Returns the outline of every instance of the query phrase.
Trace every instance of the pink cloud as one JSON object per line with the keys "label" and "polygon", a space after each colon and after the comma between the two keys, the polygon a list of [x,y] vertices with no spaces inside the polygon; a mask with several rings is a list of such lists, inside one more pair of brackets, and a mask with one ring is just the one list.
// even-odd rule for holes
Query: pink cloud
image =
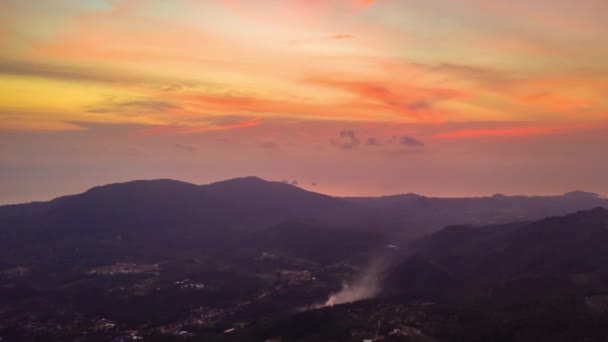
{"label": "pink cloud", "polygon": [[435,134],[434,138],[445,139],[472,138],[493,137],[519,137],[556,134],[578,132],[606,129],[608,122],[604,120],[600,121],[577,123],[543,124],[539,124],[526,126],[508,127],[484,128],[477,128],[457,130]]}

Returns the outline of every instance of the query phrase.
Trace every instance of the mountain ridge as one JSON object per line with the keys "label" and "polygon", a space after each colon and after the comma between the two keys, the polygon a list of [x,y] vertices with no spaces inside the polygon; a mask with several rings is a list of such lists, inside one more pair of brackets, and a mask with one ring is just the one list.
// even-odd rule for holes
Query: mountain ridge
{"label": "mountain ridge", "polygon": [[409,194],[375,197],[335,197],[306,190],[290,184],[265,180],[258,177],[251,176],[200,185],[170,179],[140,180],[96,186],[82,193],[59,197],[50,201],[13,205],[0,206],[0,227],[17,224],[27,218],[59,223],[63,220],[65,226],[83,224],[98,226],[116,221],[131,225],[172,226],[179,225],[193,229],[198,226],[235,227],[257,229],[291,219],[309,218],[332,222],[332,226],[346,228],[369,226],[376,226],[380,229],[397,232],[405,239],[422,236],[452,224],[465,224],[482,225],[539,219],[547,216],[562,215],[579,210],[602,206],[608,207],[608,200],[591,193],[571,192],[563,196],[501,196],[466,198],[440,198]]}
{"label": "mountain ridge", "polygon": [[498,193],[492,195],[476,196],[458,196],[454,197],[428,196],[416,193],[402,193],[372,196],[336,196],[317,192],[304,189],[296,185],[290,184],[280,181],[267,180],[257,176],[244,176],[203,184],[199,184],[168,178],[142,179],[138,179],[122,182],[115,182],[94,186],[82,192],[58,196],[49,200],[45,200],[16,203],[1,204],[0,208],[15,207],[21,206],[42,204],[60,200],[64,198],[75,196],[110,187],[140,184],[169,183],[187,185],[198,187],[217,186],[230,184],[235,185],[240,183],[240,185],[263,184],[277,184],[294,188],[300,189],[309,193],[313,193],[329,197],[350,200],[367,200],[374,199],[378,200],[417,199],[441,199],[445,200],[472,199],[529,198],[549,198],[572,197],[585,198],[608,199],[608,197],[603,197],[597,193],[580,190],[576,190],[568,191],[562,194],[550,195],[506,195]]}

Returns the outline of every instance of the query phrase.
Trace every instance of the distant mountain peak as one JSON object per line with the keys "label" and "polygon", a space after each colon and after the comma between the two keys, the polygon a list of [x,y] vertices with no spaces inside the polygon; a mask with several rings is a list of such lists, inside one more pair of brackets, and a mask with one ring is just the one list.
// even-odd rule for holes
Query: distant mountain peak
{"label": "distant mountain peak", "polygon": [[156,186],[159,187],[193,187],[193,184],[181,181],[169,179],[154,179],[150,180],[137,180],[119,183],[113,183],[94,187],[86,191],[85,194],[95,193],[101,191],[112,189],[124,189],[147,188]]}
{"label": "distant mountain peak", "polygon": [[564,197],[579,198],[598,198],[601,196],[600,195],[595,193],[582,191],[572,191],[564,194]]}
{"label": "distant mountain peak", "polygon": [[271,182],[256,176],[247,176],[243,177],[239,177],[211,183],[207,185],[216,185],[225,184],[223,185],[230,184],[239,185],[260,184],[264,184],[271,183]]}
{"label": "distant mountain peak", "polygon": [[261,182],[265,183],[270,182],[260,177],[256,176],[246,176],[242,177],[239,177],[227,180],[228,181],[237,181],[256,182]]}

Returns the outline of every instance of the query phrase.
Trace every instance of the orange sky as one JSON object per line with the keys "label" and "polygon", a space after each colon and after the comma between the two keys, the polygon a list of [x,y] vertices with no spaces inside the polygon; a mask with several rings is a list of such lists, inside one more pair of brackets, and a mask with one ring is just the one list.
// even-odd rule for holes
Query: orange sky
{"label": "orange sky", "polygon": [[0,175],[7,183],[0,191],[0,203],[44,199],[106,182],[158,177],[177,178],[202,183],[241,175],[256,175],[276,180],[295,179],[312,190],[348,195],[412,192],[434,195],[465,195],[503,193],[557,193],[578,188],[607,193],[605,153],[608,123],[608,2],[601,0],[512,0],[246,0],[57,0],[50,2],[7,0],[0,2]]}

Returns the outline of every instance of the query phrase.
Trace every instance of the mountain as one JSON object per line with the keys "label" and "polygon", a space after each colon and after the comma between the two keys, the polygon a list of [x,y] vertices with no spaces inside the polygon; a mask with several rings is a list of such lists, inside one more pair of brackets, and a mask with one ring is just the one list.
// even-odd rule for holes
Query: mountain
{"label": "mountain", "polygon": [[[214,324],[247,310],[260,310],[268,306],[285,309],[285,304],[276,297],[288,295],[291,306],[306,305],[340,285],[340,279],[323,270],[326,264],[351,259],[350,247],[357,246],[368,249],[379,240],[371,233],[336,233],[337,221],[355,218],[366,209],[347,201],[306,191],[290,185],[248,177],[201,186],[170,180],[139,181],[95,187],[84,193],[60,198],[49,202],[0,207],[0,297],[3,303],[0,313],[0,337],[9,340],[75,340],[87,329],[92,339],[122,338],[118,330],[99,328],[109,318],[122,328],[143,329],[141,325],[153,325],[155,329],[191,317],[194,305],[198,315],[209,315],[208,321]],[[311,291],[299,288],[299,281],[312,271],[326,279]],[[324,248],[336,248],[328,254]]]}
{"label": "mountain", "polygon": [[[485,226],[459,225],[450,226],[419,240],[404,260],[386,272],[381,295],[372,299],[292,314],[267,328],[267,336],[279,336],[288,341],[317,340],[359,340],[376,338],[389,341],[465,341],[474,342],[497,341],[604,341],[608,339],[608,242],[608,209],[596,208],[562,216],[550,217],[535,221]],[[240,336],[250,336],[248,332]]]}
{"label": "mountain", "polygon": [[[256,177],[244,177],[206,185],[197,185],[171,180],[136,181],[95,187],[81,194],[67,196],[44,202],[0,207],[0,247],[10,254],[17,247],[23,249],[19,253],[35,258],[41,249],[72,249],[89,255],[82,260],[114,260],[123,255],[137,256],[149,260],[172,256],[175,250],[187,250],[197,246],[207,248],[225,248],[225,242],[248,238],[251,232],[263,232],[267,237],[251,236],[252,241],[266,240],[270,249],[270,236],[285,246],[290,246],[288,239],[300,240],[311,245],[326,246],[328,251],[333,247],[324,241],[334,241],[335,246],[347,246],[348,239],[340,240],[340,234],[347,233],[353,241],[365,240],[361,237],[371,232],[388,244],[402,245],[419,237],[436,231],[447,225],[460,224],[482,225],[497,222],[527,221],[545,216],[556,215],[600,205],[608,205],[608,201],[593,194],[577,192],[551,197],[496,196],[481,198],[458,198],[454,199],[430,198],[412,194],[372,198],[338,198],[307,191],[281,182],[269,182]],[[359,244],[355,243],[351,248],[366,249]],[[323,254],[317,254],[317,259],[327,260]],[[301,222],[318,222],[311,225]]]}
{"label": "mountain", "polygon": [[245,177],[211,184],[202,187],[205,193],[220,201],[229,202],[232,208],[232,215],[239,216],[244,221],[250,223],[260,222],[266,225],[278,223],[286,219],[301,218],[317,218],[337,222],[347,220],[353,217],[357,217],[365,212],[366,208],[342,199],[307,191],[295,186],[281,182],[269,182],[256,177]]}
{"label": "mountain", "polygon": [[282,182],[271,182],[255,177],[245,177],[204,185],[197,185],[170,180],[137,181],[96,187],[82,194],[61,197],[51,201],[17,205],[0,206],[0,228],[8,226],[14,227],[27,226],[40,230],[53,229],[73,230],[122,231],[129,233],[137,229],[207,232],[235,229],[256,230],[291,219],[315,219],[330,222],[334,228],[380,229],[393,232],[397,239],[410,239],[430,233],[452,224],[469,224],[482,225],[539,219],[546,216],[566,214],[570,212],[608,205],[608,200],[591,193],[571,192],[561,196],[510,196],[496,195],[491,197],[469,198],[432,198],[414,194],[409,194],[371,198],[339,198],[311,192]]}
{"label": "mountain", "polygon": [[[158,340],[254,341],[282,337],[284,341],[359,340],[381,334],[388,340],[495,341],[528,341],[551,335],[553,341],[585,340],[588,336],[604,336],[608,310],[608,252],[608,210],[594,207],[607,205],[606,199],[580,191],[561,196],[533,197],[496,195],[491,197],[446,199],[409,194],[376,198],[338,198],[310,192],[288,184],[247,177],[206,185],[197,185],[171,180],[137,181],[96,187],[85,192],[45,202],[0,207],[0,325],[0,339],[36,341],[81,339],[85,331],[89,340],[128,340],[134,337]],[[324,307],[333,298],[369,298],[355,303]]]}
{"label": "mountain", "polygon": [[608,209],[596,208],[559,217],[550,217],[530,223],[518,223],[479,227],[467,226],[453,226],[447,227],[419,242],[416,253],[394,270],[387,280],[391,288],[407,288],[412,267],[420,268],[422,263],[429,272],[442,273],[451,280],[442,282],[443,287],[452,287],[477,282],[502,282],[506,280],[533,275],[551,276],[558,275],[595,274],[605,272],[605,266],[608,262],[608,216]]}
{"label": "mountain", "polygon": [[410,194],[378,197],[356,198],[346,198],[350,202],[375,208],[384,221],[400,227],[402,232],[410,237],[419,237],[425,234],[434,232],[448,225],[463,224],[484,225],[536,220],[549,216],[562,215],[581,210],[590,209],[596,207],[608,207],[608,199],[602,198],[596,194],[579,191],[567,193],[561,196],[507,196],[499,194],[488,197],[456,198],[436,198]]}
{"label": "mountain", "polygon": [[392,270],[384,280],[384,297],[393,302],[406,302],[414,298],[435,302],[435,321],[443,321],[449,316],[460,317],[450,332],[446,324],[433,333],[442,340],[465,340],[469,341],[504,340],[526,341],[533,337],[540,340],[564,341],[581,340],[600,341],[608,337],[608,272],[606,268],[608,261],[608,210],[602,207],[558,217],[550,217],[534,222],[477,227],[467,226],[450,226],[419,242],[416,252]]}
{"label": "mountain", "polygon": [[64,215],[67,220],[85,219],[99,224],[109,219],[116,220],[148,220],[156,225],[162,222],[189,224],[206,224],[262,226],[279,222],[285,219],[299,217],[331,218],[351,212],[357,212],[357,205],[340,199],[311,192],[283,183],[265,181],[256,177],[246,177],[200,186],[172,180],[137,181],[96,187],[82,194],[64,197],[45,203],[35,203],[0,207],[0,218],[23,217],[42,215],[57,217]]}

